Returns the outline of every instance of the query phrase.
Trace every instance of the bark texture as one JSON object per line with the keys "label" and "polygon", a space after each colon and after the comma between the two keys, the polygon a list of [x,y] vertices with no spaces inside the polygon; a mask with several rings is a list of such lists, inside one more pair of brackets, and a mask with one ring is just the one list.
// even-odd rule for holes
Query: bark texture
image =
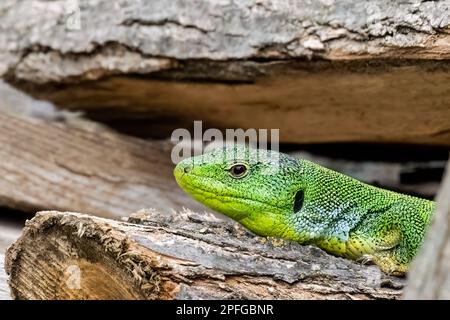
{"label": "bark texture", "polygon": [[450,57],[450,0],[430,1],[412,1],[375,0],[371,2],[323,0],[319,1],[187,0],[154,0],[148,1],[126,0],[111,5],[110,0],[80,1],[80,10],[68,8],[66,0],[4,0],[0,5],[0,76],[38,97],[51,100],[61,107],[74,110],[84,110],[92,117],[112,124],[126,131],[152,136],[166,136],[176,127],[191,127],[193,120],[201,118],[207,127],[230,128],[282,128],[281,140],[286,142],[377,141],[450,145],[450,94],[448,90],[450,75],[447,61]]}
{"label": "bark texture", "polygon": [[384,275],[376,266],[365,266],[329,255],[317,248],[273,240],[267,241],[251,234],[235,224],[206,215],[199,215],[188,211],[160,214],[154,211],[142,211],[131,216],[126,223],[75,213],[47,212],[38,213],[35,218],[28,222],[21,237],[7,252],[6,266],[13,297],[17,299],[232,299],[262,299],[266,298],[285,299],[393,299],[398,298],[405,280]]}

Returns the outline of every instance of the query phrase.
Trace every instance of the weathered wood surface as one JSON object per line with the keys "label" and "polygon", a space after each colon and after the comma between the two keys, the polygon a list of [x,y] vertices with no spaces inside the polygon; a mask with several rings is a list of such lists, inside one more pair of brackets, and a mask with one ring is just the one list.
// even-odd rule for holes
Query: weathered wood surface
{"label": "weathered wood surface", "polygon": [[170,160],[170,143],[156,141],[150,142],[118,134],[102,126],[77,118],[60,122],[9,115],[0,112],[0,204],[6,207],[19,209],[30,212],[40,209],[77,210],[105,216],[117,216],[125,212],[132,212],[144,207],[152,206],[162,209],[180,209],[184,206],[194,207],[201,211],[204,207],[194,202],[178,188],[172,174],[174,166]]}
{"label": "weathered wood surface", "polygon": [[258,299],[270,298],[281,299],[391,299],[399,297],[405,279],[386,276],[375,266],[365,266],[329,255],[317,248],[290,243],[268,242],[251,234],[234,223],[217,219],[213,216],[196,214],[191,212],[165,213],[160,214],[154,211],[141,212],[131,216],[127,223],[75,213],[47,212],[38,213],[27,225],[21,237],[7,252],[6,265],[13,297],[19,299],[198,299],[208,298],[243,299],[249,298]]}
{"label": "weathered wood surface", "polygon": [[438,208],[427,236],[423,247],[419,255],[413,265],[409,276],[408,285],[405,291],[405,299],[450,299],[450,277],[449,273],[450,269],[450,163],[447,166],[447,172],[437,199],[438,203]]}
{"label": "weathered wood surface", "polygon": [[18,239],[21,233],[20,223],[13,223],[9,221],[6,221],[0,217],[0,300],[6,300],[11,299],[9,287],[7,281],[7,276],[5,272],[4,265],[5,253],[8,246]]}
{"label": "weathered wood surface", "polygon": [[[450,145],[450,94],[448,90],[450,47],[450,0],[428,1],[410,1],[376,0],[368,2],[356,0],[343,1],[273,0],[269,1],[163,0],[140,1],[124,0],[112,6],[108,0],[80,1],[81,12],[66,10],[67,1],[29,0],[24,1],[4,0],[0,4],[0,76],[41,98],[48,99],[67,109],[86,111],[90,116],[129,131],[147,135],[168,135],[173,128],[193,126],[191,121],[201,119],[206,127],[231,128],[281,128],[281,140],[287,142],[382,141]],[[81,18],[79,31],[70,24],[79,12]]]}
{"label": "weathered wood surface", "polygon": [[7,281],[7,276],[4,269],[4,261],[5,257],[3,253],[4,252],[0,253],[0,300],[9,300],[11,299],[9,287]]}

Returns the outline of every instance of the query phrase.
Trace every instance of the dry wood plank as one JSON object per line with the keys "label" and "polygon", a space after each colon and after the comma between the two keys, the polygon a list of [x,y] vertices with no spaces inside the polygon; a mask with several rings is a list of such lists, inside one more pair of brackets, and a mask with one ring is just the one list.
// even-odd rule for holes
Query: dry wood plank
{"label": "dry wood plank", "polygon": [[251,234],[233,222],[220,220],[210,215],[201,215],[188,211],[173,213],[158,213],[152,209],[131,215],[127,222],[117,221],[75,213],[41,212],[28,222],[21,237],[7,252],[6,265],[13,297],[17,299],[199,299],[203,298],[244,299],[250,298],[301,299],[393,299],[399,297],[405,279],[383,275],[376,266],[366,266],[329,255],[318,248],[273,240],[267,241]]}
{"label": "dry wood plank", "polygon": [[413,264],[404,297],[407,299],[450,299],[450,277],[449,273],[450,267],[450,163],[447,166],[447,172],[443,182],[437,199],[438,203],[437,211],[434,217],[423,246],[419,255]]}
{"label": "dry wood plank", "polygon": [[174,166],[170,160],[171,145],[166,142],[147,141],[118,134],[102,126],[78,118],[60,122],[27,117],[8,115],[0,112],[0,176],[0,205],[30,212],[40,209],[77,210],[105,216],[117,216],[124,212],[132,212],[144,207],[150,206],[166,210],[170,208],[178,209],[187,206],[204,210],[202,206],[194,202],[179,189],[173,178],[172,171]]}
{"label": "dry wood plank", "polygon": [[112,7],[107,0],[84,2],[80,9],[81,25],[77,31],[65,23],[67,19],[66,1],[31,0],[26,3],[7,0],[0,3],[0,18],[2,30],[8,31],[0,33],[0,76],[25,89],[36,97],[50,100],[67,109],[86,111],[88,115],[127,131],[150,136],[168,136],[175,127],[192,127],[192,120],[203,119],[205,127],[230,128],[281,128],[281,141],[302,143],[345,141],[393,142],[450,145],[450,119],[449,66],[446,60],[450,58],[450,0],[396,2],[391,0],[361,1],[306,0],[236,1],[195,0],[186,5],[186,0],[123,1]]}

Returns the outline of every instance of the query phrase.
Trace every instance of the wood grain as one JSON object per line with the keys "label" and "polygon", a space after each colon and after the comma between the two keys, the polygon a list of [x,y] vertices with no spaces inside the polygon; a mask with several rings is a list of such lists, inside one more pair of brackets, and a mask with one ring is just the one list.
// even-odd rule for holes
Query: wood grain
{"label": "wood grain", "polygon": [[62,108],[85,111],[92,118],[103,121],[125,131],[148,136],[167,136],[177,127],[191,128],[193,120],[203,120],[205,128],[281,128],[280,141],[292,143],[338,142],[393,142],[450,146],[449,80],[450,30],[449,0],[394,2],[390,0],[379,0],[368,3],[356,0],[236,1],[195,0],[187,6],[184,0],[122,1],[113,7],[105,0],[84,3],[80,8],[81,26],[75,31],[68,26],[64,0],[28,0],[27,5],[13,0],[3,0],[0,5],[0,18],[4,32],[0,36],[0,76],[37,97],[52,101]]}
{"label": "wood grain", "polygon": [[[447,85],[450,81],[450,70],[447,62],[427,62],[407,61],[400,63],[387,63],[382,67],[377,63],[307,62],[251,63],[252,74],[238,76],[232,81],[203,74],[203,68],[194,75],[189,74],[191,68],[180,70],[175,74],[166,73],[158,78],[123,75],[113,76],[92,81],[85,81],[54,86],[50,84],[26,86],[17,84],[37,98],[49,100],[64,109],[86,112],[89,117],[108,124],[124,132],[147,137],[169,137],[174,129],[185,128],[193,131],[193,121],[203,120],[203,129],[218,128],[223,131],[230,128],[257,129],[280,129],[280,142],[291,143],[355,142],[401,143],[450,146],[450,95]],[[227,72],[227,67],[211,62],[209,72],[219,75]],[[235,68],[250,69],[243,65]]]}
{"label": "wood grain", "polygon": [[118,134],[106,128],[81,119],[75,119],[70,123],[7,115],[0,112],[0,168],[0,203],[5,206],[35,213],[37,209],[53,209],[86,211],[96,215],[117,216],[124,212],[131,212],[147,207],[180,209],[184,206],[205,209],[184,194],[173,179],[172,170],[174,166],[170,160],[170,145],[165,142],[150,142]]}

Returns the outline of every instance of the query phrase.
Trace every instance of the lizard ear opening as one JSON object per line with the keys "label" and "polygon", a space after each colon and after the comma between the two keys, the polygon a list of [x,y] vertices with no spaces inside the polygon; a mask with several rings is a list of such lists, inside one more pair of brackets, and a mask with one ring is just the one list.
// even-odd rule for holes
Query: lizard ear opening
{"label": "lizard ear opening", "polygon": [[296,193],[295,197],[294,204],[293,208],[294,212],[299,212],[301,209],[303,205],[304,199],[304,192],[301,190],[300,190]]}

